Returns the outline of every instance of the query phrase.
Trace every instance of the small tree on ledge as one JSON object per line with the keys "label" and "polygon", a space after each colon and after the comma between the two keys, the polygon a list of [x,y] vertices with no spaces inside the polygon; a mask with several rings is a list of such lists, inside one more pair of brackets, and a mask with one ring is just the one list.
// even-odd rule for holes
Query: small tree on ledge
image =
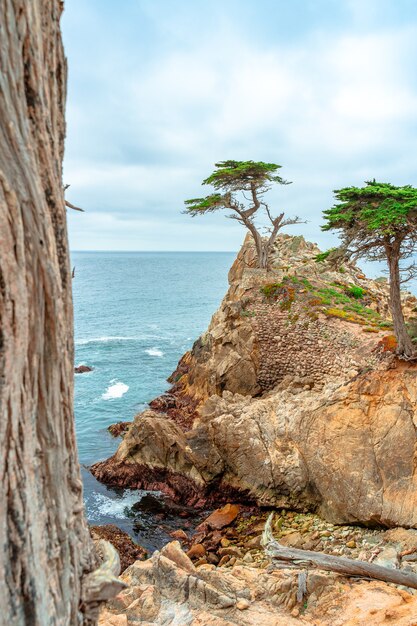
{"label": "small tree on ledge", "polygon": [[417,359],[417,351],[407,331],[401,303],[401,284],[416,276],[416,267],[414,263],[406,267],[401,267],[400,262],[412,256],[417,247],[417,190],[409,185],[397,187],[388,183],[379,183],[374,179],[361,188],[349,187],[334,192],[339,202],[323,213],[327,223],[321,229],[339,231],[343,246],[331,253],[330,257],[376,260],[386,260],[389,271],[390,306],[397,346],[397,354],[406,360]]}
{"label": "small tree on ledge", "polygon": [[[217,211],[223,209],[227,209],[233,211],[228,217],[236,220],[247,228],[252,234],[256,248],[258,263],[259,268],[268,268],[270,251],[281,228],[288,225],[302,223],[299,217],[284,219],[285,215],[282,211],[276,218],[272,216],[268,205],[263,200],[264,194],[271,188],[274,183],[283,185],[290,183],[282,178],[275,172],[282,166],[271,163],[227,160],[215,164],[216,169],[209,177],[204,180],[203,184],[211,185],[218,191],[203,198],[196,198],[185,201],[186,208],[184,213],[194,216]],[[263,208],[271,224],[268,230],[268,236],[264,238],[256,226],[254,220],[260,208]]]}

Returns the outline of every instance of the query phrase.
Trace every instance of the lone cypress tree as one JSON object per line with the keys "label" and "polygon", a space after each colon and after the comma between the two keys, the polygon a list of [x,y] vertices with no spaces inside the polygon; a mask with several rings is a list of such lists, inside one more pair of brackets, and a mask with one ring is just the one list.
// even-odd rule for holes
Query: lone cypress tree
{"label": "lone cypress tree", "polygon": [[406,267],[401,267],[401,262],[413,255],[417,246],[417,189],[409,185],[398,187],[391,184],[374,181],[365,182],[365,187],[347,187],[334,192],[338,203],[324,212],[326,223],[322,228],[324,231],[337,230],[343,243],[337,252],[347,258],[364,258],[370,260],[386,260],[389,270],[390,306],[397,343],[397,354],[406,360],[417,359],[417,351],[407,331],[401,303],[401,284],[414,277],[416,268],[414,263]]}
{"label": "lone cypress tree", "polygon": [[[275,184],[285,185],[290,183],[286,181],[275,172],[282,167],[276,164],[260,162],[227,160],[215,164],[216,170],[207,178],[203,181],[203,185],[212,185],[217,192],[202,198],[189,199],[185,201],[186,208],[184,213],[194,216],[208,213],[223,209],[229,209],[233,213],[227,217],[236,220],[247,228],[251,233],[255,242],[259,268],[268,268],[269,253],[280,229],[288,225],[302,223],[299,217],[284,219],[285,215],[282,211],[276,218],[272,216],[268,204],[263,201],[264,194]],[[254,219],[262,207],[271,223],[267,237],[263,238],[261,233],[256,226]]]}

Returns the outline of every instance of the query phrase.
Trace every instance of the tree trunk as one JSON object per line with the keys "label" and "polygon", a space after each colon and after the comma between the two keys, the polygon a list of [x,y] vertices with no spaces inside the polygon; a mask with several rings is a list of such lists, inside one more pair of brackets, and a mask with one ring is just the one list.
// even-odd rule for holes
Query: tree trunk
{"label": "tree trunk", "polygon": [[0,368],[0,623],[10,626],[75,626],[83,622],[80,606],[82,577],[93,567],[93,555],[83,510],[82,491],[73,424],[73,355],[71,281],[62,180],[62,164],[65,129],[66,63],[62,46],[59,22],[63,4],[58,0],[0,0]]}
{"label": "tree trunk", "polygon": [[260,234],[254,225],[250,220],[243,219],[242,222],[248,229],[251,233],[254,240],[257,256],[258,263],[258,267],[263,269],[268,267],[268,251],[265,247],[265,243],[262,238]]}
{"label": "tree trunk", "polygon": [[261,240],[260,249],[258,255],[259,267],[263,269],[268,269],[269,253],[269,248],[268,243]]}
{"label": "tree trunk", "polygon": [[393,320],[394,331],[397,341],[397,349],[398,355],[407,358],[411,358],[416,355],[416,351],[411,339],[407,331],[401,304],[401,288],[399,264],[400,254],[400,245],[393,245],[387,252],[390,281],[390,307]]}

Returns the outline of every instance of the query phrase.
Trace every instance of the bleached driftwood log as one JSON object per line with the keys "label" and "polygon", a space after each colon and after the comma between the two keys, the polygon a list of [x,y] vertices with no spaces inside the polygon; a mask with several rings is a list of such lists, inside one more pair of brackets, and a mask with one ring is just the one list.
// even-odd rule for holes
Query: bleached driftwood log
{"label": "bleached driftwood log", "polygon": [[319,552],[290,548],[282,545],[274,539],[272,532],[272,525],[273,513],[271,513],[266,523],[261,542],[264,547],[266,553],[276,563],[294,565],[304,569],[315,568],[338,573],[342,575],[375,579],[417,589],[417,575],[413,573],[384,567],[367,562],[329,555]]}

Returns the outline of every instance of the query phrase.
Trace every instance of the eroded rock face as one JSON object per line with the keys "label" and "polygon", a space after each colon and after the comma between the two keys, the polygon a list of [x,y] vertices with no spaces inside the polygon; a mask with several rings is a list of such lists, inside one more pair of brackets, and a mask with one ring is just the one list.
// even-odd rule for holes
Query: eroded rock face
{"label": "eroded rock face", "polygon": [[119,554],[120,560],[121,572],[138,560],[142,560],[146,558],[147,554],[146,550],[134,542],[128,534],[113,524],[105,524],[107,525],[90,526],[90,533],[93,540],[104,539],[109,542],[115,547]]}
{"label": "eroded rock face", "polygon": [[303,625],[326,626],[356,626],[381,624],[385,625],[410,626],[417,612],[417,599],[408,593],[381,582],[349,581],[339,576],[312,570],[307,573],[305,588],[302,599],[297,599],[299,571],[286,569],[271,571],[260,570],[250,566],[235,566],[228,568],[216,568],[212,565],[202,565],[197,568],[181,549],[178,542],[172,542],[156,553],[148,561],[135,563],[127,569],[122,577],[129,587],[110,603],[102,614],[99,624],[105,626],[116,624],[132,625],[139,622],[151,625],[176,624],[183,626],[230,626],[234,625],[279,626]]}
{"label": "eroded rock face", "polygon": [[[229,292],[206,333],[181,360],[167,409],[162,402],[136,417],[114,457],[92,467],[95,476],[106,483],[128,487],[161,489],[176,499],[197,506],[229,501],[318,511],[332,522],[417,526],[417,480],[415,456],[417,417],[417,366],[397,362],[393,355],[384,351],[390,343],[386,284],[369,280],[352,264],[342,274],[313,260],[319,249],[300,238],[281,237],[271,273],[252,268],[252,248],[248,240],[231,270]],[[351,284],[360,285],[364,295],[360,303],[348,296]],[[177,418],[180,404],[192,407],[183,420]],[[404,298],[406,313],[417,301],[407,294]]]}

